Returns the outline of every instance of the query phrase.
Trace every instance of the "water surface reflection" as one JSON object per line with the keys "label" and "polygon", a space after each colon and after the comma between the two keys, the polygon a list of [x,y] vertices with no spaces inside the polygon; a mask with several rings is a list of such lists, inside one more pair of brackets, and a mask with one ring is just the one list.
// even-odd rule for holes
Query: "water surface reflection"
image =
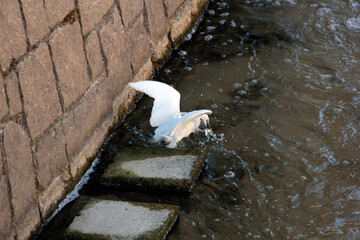
{"label": "water surface reflection", "polygon": [[194,136],[182,146],[203,144],[210,150],[207,167],[195,188],[175,230],[170,234],[169,239],[270,239],[359,239],[360,198],[359,171],[360,143],[359,136],[360,118],[359,105],[360,101],[359,84],[360,6],[356,1],[277,1],[270,0],[243,1],[211,1],[202,22],[194,35],[179,49],[178,54],[165,67],[165,71],[158,76],[158,80],[172,83],[182,94],[181,109],[188,110],[212,107],[211,122],[215,137]]}

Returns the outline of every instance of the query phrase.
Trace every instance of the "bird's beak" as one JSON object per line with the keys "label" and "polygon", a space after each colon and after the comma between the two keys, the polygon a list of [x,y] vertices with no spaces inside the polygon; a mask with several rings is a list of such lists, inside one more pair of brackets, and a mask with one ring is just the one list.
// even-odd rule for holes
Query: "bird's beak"
{"label": "bird's beak", "polygon": [[208,120],[206,123],[206,128],[211,128],[211,126]]}

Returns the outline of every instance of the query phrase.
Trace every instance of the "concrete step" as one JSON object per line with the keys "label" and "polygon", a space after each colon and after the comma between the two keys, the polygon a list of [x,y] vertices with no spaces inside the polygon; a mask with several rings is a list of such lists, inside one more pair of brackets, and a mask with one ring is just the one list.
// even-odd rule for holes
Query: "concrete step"
{"label": "concrete step", "polygon": [[90,199],[81,211],[78,216],[76,216],[66,232],[67,239],[146,239],[157,240],[164,239],[179,215],[179,207],[165,204],[143,203],[139,203],[120,201],[106,200]]}
{"label": "concrete step", "polygon": [[109,185],[116,185],[121,187],[142,189],[147,190],[176,191],[191,191],[192,188],[205,162],[207,155],[206,150],[194,149],[183,149],[179,148],[175,149],[163,148],[142,148],[128,147],[120,150],[116,155],[112,162],[107,168],[101,178],[102,184]]}

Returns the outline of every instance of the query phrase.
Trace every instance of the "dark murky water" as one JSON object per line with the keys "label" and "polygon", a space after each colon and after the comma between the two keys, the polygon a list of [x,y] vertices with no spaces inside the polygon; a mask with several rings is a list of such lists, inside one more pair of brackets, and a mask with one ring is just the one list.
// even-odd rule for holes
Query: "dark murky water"
{"label": "dark murky water", "polygon": [[210,117],[213,134],[192,136],[180,143],[180,147],[195,146],[206,146],[210,152],[207,164],[191,194],[185,196],[159,193],[138,193],[99,186],[96,181],[118,146],[129,144],[134,145],[149,146],[153,131],[148,122],[152,105],[150,97],[140,101],[137,108],[117,131],[105,148],[101,156],[102,161],[89,184],[80,192],[80,198],[65,207],[44,232],[40,239],[60,238],[62,229],[51,227],[59,225],[67,226],[72,220],[67,216],[75,213],[89,196],[180,204],[183,213],[167,239],[360,239],[360,69],[360,4],[356,0],[286,1],[276,0],[222,1],[211,1],[198,30],[177,51],[155,79],[172,84],[182,94],[181,109],[187,111],[209,107],[214,112]]}

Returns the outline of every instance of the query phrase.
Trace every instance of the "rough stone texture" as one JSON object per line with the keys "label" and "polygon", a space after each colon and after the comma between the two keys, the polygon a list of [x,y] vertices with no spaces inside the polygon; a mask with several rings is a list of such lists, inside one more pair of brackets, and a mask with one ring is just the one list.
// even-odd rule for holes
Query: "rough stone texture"
{"label": "rough stone texture", "polygon": [[0,65],[2,70],[8,69],[13,58],[17,59],[26,52],[26,37],[21,15],[20,8],[18,1],[10,0],[2,0],[0,3],[0,52]]}
{"label": "rough stone texture", "polygon": [[10,116],[16,115],[22,111],[22,105],[20,97],[19,88],[19,84],[17,75],[14,73],[7,77],[5,84],[8,98],[9,102]]}
{"label": "rough stone texture", "polygon": [[64,175],[60,175],[52,179],[52,183],[48,186],[46,190],[45,190],[39,194],[39,205],[42,216],[46,218],[56,209],[58,203],[63,199],[65,194],[66,194],[66,186],[67,188],[66,182],[70,179],[70,175],[67,173],[62,174]]}
{"label": "rough stone texture", "polygon": [[144,19],[142,15],[136,22],[134,26],[129,32],[130,39],[131,55],[130,53],[131,59],[131,63],[133,67],[134,74],[138,73],[140,69],[150,57],[150,44],[148,34],[144,26]]}
{"label": "rough stone texture", "polygon": [[94,235],[109,239],[164,239],[167,233],[175,221],[179,213],[178,207],[169,205],[157,204],[131,203],[122,201],[100,200],[92,200],[85,205],[84,209],[80,212],[80,216],[75,217],[75,218],[67,230],[69,236],[82,239],[89,238]]}
{"label": "rough stone texture", "polygon": [[147,20],[149,25],[150,37],[156,46],[160,40],[166,35],[166,29],[164,12],[162,0],[145,0],[145,2],[147,13]]}
{"label": "rough stone texture", "polygon": [[56,205],[62,198],[66,191],[66,182],[71,178],[68,169],[68,164],[65,147],[65,138],[63,133],[56,128],[49,135],[40,140],[37,148],[36,149],[36,154],[38,165],[38,172],[37,176],[39,193],[40,209],[42,216],[48,216],[52,210],[56,209]]}
{"label": "rough stone texture", "polygon": [[113,84],[115,95],[119,95],[123,88],[128,82],[131,78],[132,74],[130,66],[130,45],[129,40],[123,28],[119,14],[116,8],[113,8],[113,11],[108,21],[105,25],[100,31],[100,38],[102,45],[107,61],[107,66],[108,70],[109,78],[116,79],[117,82]]}
{"label": "rough stone texture", "polygon": [[48,23],[50,28],[54,27],[57,24],[63,21],[64,18],[75,8],[74,1],[72,0],[60,0],[62,1],[56,0],[44,0],[46,15]]}
{"label": "rough stone texture", "polygon": [[83,41],[80,30],[80,26],[78,22],[74,22],[73,24],[69,24],[63,28],[59,29],[55,36],[50,40],[50,44],[53,56],[53,59],[58,77],[60,87],[64,102],[64,108],[67,108],[84,93],[89,86],[90,82],[87,70],[87,65],[83,49]]}
{"label": "rough stone texture", "polygon": [[189,4],[185,4],[181,6],[171,20],[171,24],[172,26],[170,35],[171,39],[175,44],[176,47],[179,43],[181,36],[183,36],[188,30],[191,26],[192,18],[192,7],[193,7],[190,2]]}
{"label": "rough stone texture", "polygon": [[51,133],[39,141],[38,146],[36,149],[36,153],[38,165],[38,172],[37,177],[39,185],[38,187],[39,191],[44,191],[52,181],[54,179],[60,174],[66,170],[68,165],[65,147],[65,139],[64,134],[56,129],[53,129]]}
{"label": "rough stone texture", "polygon": [[81,19],[83,30],[85,35],[89,33],[101,20],[102,18],[109,10],[113,5],[114,4],[114,0],[94,0],[90,1],[86,0],[79,0],[79,4]]}
{"label": "rough stone texture", "polygon": [[152,58],[153,62],[157,62],[159,59],[163,58],[165,53],[167,50],[169,43],[169,41],[166,30],[166,25],[162,0],[145,0],[145,4],[147,13],[147,19],[150,35],[151,43],[151,50]]}
{"label": "rough stone texture", "polygon": [[167,15],[169,18],[173,16],[177,9],[184,1],[185,0],[164,0],[164,1],[166,8]]}
{"label": "rough stone texture", "polygon": [[104,68],[104,64],[101,52],[100,46],[99,39],[96,33],[97,32],[93,32],[88,36],[87,40],[86,45],[87,58],[89,62],[91,70],[92,70],[92,76],[93,80],[99,76],[102,71],[103,73]]}
{"label": "rough stone texture", "polygon": [[4,82],[2,77],[0,74],[0,121],[8,112],[8,106],[7,104],[5,91],[4,86]]}
{"label": "rough stone texture", "polygon": [[[62,128],[66,137],[67,149],[69,156],[71,159],[70,166],[72,175],[75,176],[79,171],[83,165],[77,161],[75,161],[75,156],[87,141],[91,134],[94,134],[95,129],[112,111],[112,92],[113,84],[110,79],[102,75],[96,82],[96,83],[84,98],[80,105],[75,108],[73,112],[66,117],[62,124]],[[79,161],[84,161],[84,159],[79,159]]]}
{"label": "rough stone texture", "polygon": [[195,182],[195,181],[201,170],[206,158],[206,152],[195,149],[177,149],[147,148],[140,148],[131,147],[121,149],[116,155],[112,163],[107,168],[100,180],[104,183],[122,186],[126,186],[130,188],[142,188],[155,190],[180,191],[190,191]]}
{"label": "rough stone texture", "polygon": [[49,29],[48,24],[46,19],[46,15],[44,7],[44,3],[43,0],[22,0],[22,6],[24,13],[25,16],[27,29],[26,30],[27,36],[30,40],[30,44],[33,44],[37,42],[41,39],[47,34],[49,33]]}
{"label": "rough stone texture", "polygon": [[10,122],[4,126],[4,143],[8,166],[9,172],[9,177],[12,195],[12,202],[14,209],[15,221],[15,225],[18,239],[27,239],[31,231],[35,229],[40,222],[40,218],[36,198],[34,171],[32,161],[32,155],[30,149],[30,139],[24,130],[20,125],[13,122]]}
{"label": "rough stone texture", "polygon": [[149,178],[154,178],[177,179],[185,179],[190,177],[190,174],[198,158],[197,156],[191,155],[173,155],[175,156],[150,158],[143,160],[127,161],[120,163],[121,169],[126,171],[130,171],[134,174],[142,177]]}
{"label": "rough stone texture", "polygon": [[5,240],[9,239],[13,239],[14,231],[12,228],[11,219],[11,213],[9,200],[8,191],[7,180],[5,175],[3,175],[3,161],[1,151],[0,152],[0,239],[4,239]]}
{"label": "rough stone texture", "polygon": [[27,114],[27,121],[30,131],[32,137],[35,138],[50,126],[49,125],[61,114],[61,108],[57,91],[56,90],[56,81],[53,72],[53,68],[48,47],[46,44],[41,44],[29,57],[26,63],[20,67],[19,73],[19,77],[24,99],[24,107]]}
{"label": "rough stone texture", "polygon": [[134,21],[138,15],[142,12],[143,8],[143,0],[130,0],[132,1],[126,0],[119,0],[121,9],[122,17],[124,23],[125,29],[128,29]]}

